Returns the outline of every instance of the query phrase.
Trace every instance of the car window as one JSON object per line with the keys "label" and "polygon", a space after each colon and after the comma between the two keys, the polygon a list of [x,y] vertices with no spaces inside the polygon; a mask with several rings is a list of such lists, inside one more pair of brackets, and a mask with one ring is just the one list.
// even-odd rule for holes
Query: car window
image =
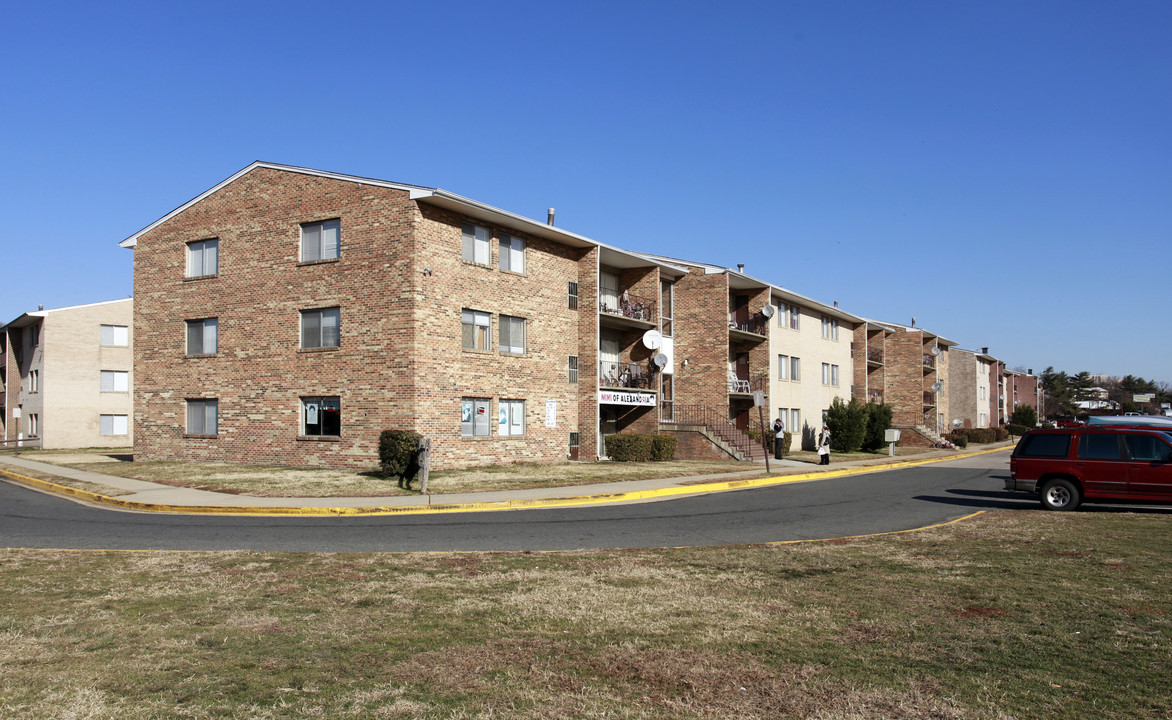
{"label": "car window", "polygon": [[1118,437],[1115,433],[1086,433],[1080,436],[1078,455],[1079,459],[1106,460],[1117,460],[1121,459]]}
{"label": "car window", "polygon": [[1018,457],[1053,458],[1065,458],[1069,452],[1070,442],[1070,435],[1064,434],[1028,434],[1019,447]]}
{"label": "car window", "polygon": [[1129,454],[1131,459],[1136,461],[1159,462],[1167,462],[1172,461],[1172,447],[1155,436],[1149,435],[1125,435]]}

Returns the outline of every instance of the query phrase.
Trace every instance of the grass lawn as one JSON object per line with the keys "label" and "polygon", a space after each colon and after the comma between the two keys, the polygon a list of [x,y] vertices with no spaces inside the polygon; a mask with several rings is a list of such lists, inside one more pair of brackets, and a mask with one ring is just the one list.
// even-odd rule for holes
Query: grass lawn
{"label": "grass lawn", "polygon": [[330,554],[97,552],[0,550],[0,717],[10,720],[193,718],[687,718],[934,719],[1171,718],[1172,515],[1097,510],[1089,512],[999,511],[928,531],[839,542],[672,550],[542,553],[334,555]]}
{"label": "grass lawn", "polygon": [[[418,494],[419,482],[414,483],[411,490],[400,489],[394,479],[385,479],[370,471],[322,468],[294,468],[281,466],[153,461],[131,463],[129,451],[26,451],[20,453],[20,457],[106,474],[178,486],[264,497],[370,497]],[[492,466],[459,470],[432,470],[429,479],[429,494],[445,494],[516,489],[571,486],[622,481],[737,473],[744,478],[817,470],[818,455],[813,452],[798,451],[786,456],[810,464],[799,468],[773,466],[773,472],[767,474],[763,464],[742,462],[678,461],[647,463],[571,463]],[[846,459],[883,461],[887,454],[860,453],[832,454],[832,463]],[[63,479],[41,473],[21,471],[28,475],[90,490],[94,489],[91,484]],[[925,452],[920,448],[905,448],[898,455],[905,457]],[[107,487],[108,496],[126,493]]]}

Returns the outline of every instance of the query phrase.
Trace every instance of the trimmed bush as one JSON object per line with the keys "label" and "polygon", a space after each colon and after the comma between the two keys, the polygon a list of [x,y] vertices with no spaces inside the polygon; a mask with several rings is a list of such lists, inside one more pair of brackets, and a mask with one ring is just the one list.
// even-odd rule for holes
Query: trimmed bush
{"label": "trimmed bush", "polygon": [[962,431],[957,430],[948,434],[945,438],[959,448],[966,448],[968,444],[968,436]]}
{"label": "trimmed bush", "polygon": [[1020,437],[1033,428],[1028,426],[1013,424],[1008,424],[1006,429],[1010,435]]}
{"label": "trimmed bush", "polygon": [[653,454],[653,444],[651,436],[632,434],[613,434],[605,437],[605,447],[607,456],[613,461],[626,462],[650,462]]}
{"label": "trimmed bush", "polygon": [[882,403],[868,403],[864,405],[867,412],[867,420],[866,431],[862,446],[864,450],[874,451],[884,448],[889,444],[885,442],[885,431],[891,428],[893,417],[893,411],[891,407]]}
{"label": "trimmed bush", "polygon": [[417,432],[406,430],[385,430],[379,436],[379,459],[381,472],[387,477],[397,477],[401,487],[408,487],[419,471],[418,458],[422,436]]}
{"label": "trimmed bush", "polygon": [[849,403],[844,403],[840,397],[836,397],[827,412],[826,424],[831,432],[831,445],[834,450],[840,452],[852,452],[857,451],[862,447],[867,428],[869,413],[865,405],[852,397]]}
{"label": "trimmed bush", "polygon": [[669,461],[673,459],[677,445],[677,440],[676,436],[668,434],[659,434],[651,436],[652,442],[652,461]]}

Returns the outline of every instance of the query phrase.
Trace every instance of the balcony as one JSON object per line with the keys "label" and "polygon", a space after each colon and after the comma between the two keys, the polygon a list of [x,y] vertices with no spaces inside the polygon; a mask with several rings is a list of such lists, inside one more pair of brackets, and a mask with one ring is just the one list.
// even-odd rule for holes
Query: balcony
{"label": "balcony", "polygon": [[930,369],[936,369],[936,358],[934,355],[925,353],[923,356],[923,364],[925,368]]}
{"label": "balcony", "polygon": [[871,391],[868,396],[868,401],[872,403],[879,404],[883,403],[883,398],[884,396],[882,391]]}
{"label": "balcony", "polygon": [[867,363],[873,365],[883,365],[884,355],[882,348],[868,348],[867,353]]}
{"label": "balcony", "polygon": [[934,407],[936,404],[936,393],[927,391],[923,393],[923,401],[924,407]]}
{"label": "balcony", "polygon": [[619,320],[618,325],[654,327],[658,321],[656,310],[656,303],[654,299],[639,296],[624,291],[617,296],[611,295],[602,295],[599,300],[599,310],[602,315]]}
{"label": "balcony", "polygon": [[769,323],[769,319],[759,312],[751,316],[735,312],[729,312],[729,330],[731,335],[755,341],[759,341],[766,336]]}
{"label": "balcony", "polygon": [[652,389],[654,385],[654,373],[634,362],[607,362],[599,361],[599,387]]}

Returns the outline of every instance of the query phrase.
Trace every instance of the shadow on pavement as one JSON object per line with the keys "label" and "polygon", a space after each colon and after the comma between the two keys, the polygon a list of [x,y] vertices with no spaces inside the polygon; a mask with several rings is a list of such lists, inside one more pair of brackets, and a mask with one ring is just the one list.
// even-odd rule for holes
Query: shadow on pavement
{"label": "shadow on pavement", "polygon": [[[959,489],[946,490],[948,496],[917,496],[913,499],[975,509],[1028,510],[1040,510],[1040,504],[1036,496],[1020,492]],[[1077,511],[1082,512],[1130,513],[1140,512],[1158,514],[1172,514],[1172,506],[1158,506],[1092,503],[1084,502]]]}

